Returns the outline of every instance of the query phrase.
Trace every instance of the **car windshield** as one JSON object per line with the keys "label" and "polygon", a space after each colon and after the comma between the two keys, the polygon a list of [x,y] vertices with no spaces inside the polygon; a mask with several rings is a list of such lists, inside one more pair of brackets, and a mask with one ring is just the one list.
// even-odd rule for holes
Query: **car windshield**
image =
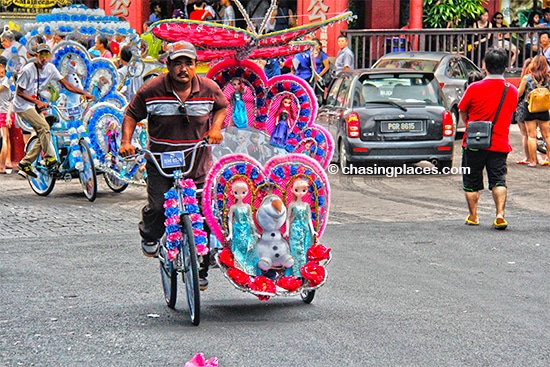
{"label": "car windshield", "polygon": [[439,64],[439,61],[433,60],[409,59],[386,59],[384,60],[380,60],[375,66],[375,68],[400,68],[417,70],[434,72]]}
{"label": "car windshield", "polygon": [[384,73],[382,74],[368,74],[362,75],[359,79],[359,85],[357,89],[361,89],[360,95],[362,100],[359,104],[385,101],[401,103],[402,102],[410,102],[443,105],[439,84],[432,74],[422,74]]}

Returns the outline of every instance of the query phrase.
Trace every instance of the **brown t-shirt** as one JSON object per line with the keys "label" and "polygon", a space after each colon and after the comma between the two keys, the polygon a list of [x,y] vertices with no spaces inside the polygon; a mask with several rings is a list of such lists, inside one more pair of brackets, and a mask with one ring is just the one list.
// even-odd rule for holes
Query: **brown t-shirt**
{"label": "brown t-shirt", "polygon": [[[228,102],[222,91],[214,81],[201,76],[195,76],[192,80],[191,91],[189,97],[183,103],[187,115],[181,111],[180,104],[173,91],[167,74],[163,74],[144,85],[134,97],[127,108],[126,114],[137,121],[148,118],[149,149],[153,152],[162,152],[183,150],[200,141],[210,129],[211,117],[213,113],[228,106]],[[211,148],[207,148],[200,148],[197,152],[193,169],[187,176],[194,179],[197,184],[202,184],[212,164]],[[189,167],[191,154],[187,154],[186,166]]]}

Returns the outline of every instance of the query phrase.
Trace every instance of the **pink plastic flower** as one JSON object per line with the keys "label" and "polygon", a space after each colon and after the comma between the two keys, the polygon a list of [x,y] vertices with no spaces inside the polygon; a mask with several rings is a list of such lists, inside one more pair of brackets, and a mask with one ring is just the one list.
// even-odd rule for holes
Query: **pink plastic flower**
{"label": "pink plastic flower", "polygon": [[167,201],[166,199],[163,205],[163,206],[165,209],[171,207],[176,207],[177,205],[177,200],[175,199],[168,199]]}
{"label": "pink plastic flower", "polygon": [[183,366],[186,367],[217,367],[218,365],[218,359],[217,357],[213,357],[207,360],[206,361],[203,353],[198,353],[189,361]]}
{"label": "pink plastic flower", "polygon": [[179,249],[177,248],[173,248],[175,249],[171,249],[167,250],[167,256],[170,261],[172,261],[177,257],[179,253]]}
{"label": "pink plastic flower", "polygon": [[171,242],[182,239],[182,235],[181,232],[177,231],[179,232],[174,232],[167,235],[167,240]]}
{"label": "pink plastic flower", "polygon": [[202,218],[200,214],[194,213],[190,214],[189,213],[189,218],[191,222],[196,222],[201,221],[202,223]]}
{"label": "pink plastic flower", "polygon": [[176,215],[165,219],[165,225],[168,225],[179,224],[180,220],[180,217]]}
{"label": "pink plastic flower", "polygon": [[199,244],[197,245],[196,246],[196,251],[198,256],[202,256],[207,254],[209,251],[209,247],[203,244]]}

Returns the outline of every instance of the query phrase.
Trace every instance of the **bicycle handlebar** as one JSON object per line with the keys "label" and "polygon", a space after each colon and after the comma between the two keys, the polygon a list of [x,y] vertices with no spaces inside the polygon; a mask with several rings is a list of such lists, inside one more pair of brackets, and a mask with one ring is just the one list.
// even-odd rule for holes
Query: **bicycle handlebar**
{"label": "bicycle handlebar", "polygon": [[[195,162],[196,150],[197,152],[198,148],[209,146],[207,138],[199,141],[189,148],[179,151],[174,151],[173,154],[178,152],[182,153],[183,160],[180,167],[185,167],[185,154],[192,150],[189,168],[181,174],[184,176],[190,173],[194,166]],[[145,155],[151,157],[151,160],[160,174],[167,178],[174,178],[174,174],[166,173],[160,165],[155,157],[162,153],[153,153],[147,149],[141,148],[136,148],[136,154],[132,156],[124,157],[125,160],[141,155]]]}
{"label": "bicycle handlebar", "polygon": [[[70,114],[68,118],[67,115],[66,115],[69,109],[69,107],[60,107],[56,105],[51,104],[47,104],[46,110],[47,109],[52,109],[56,111],[60,118],[61,118],[66,121],[71,120],[73,120],[69,117],[73,115],[71,115]],[[81,107],[86,103],[88,102],[85,99],[80,101],[80,103],[70,108]],[[80,119],[84,113],[81,109],[80,111],[76,116]]]}

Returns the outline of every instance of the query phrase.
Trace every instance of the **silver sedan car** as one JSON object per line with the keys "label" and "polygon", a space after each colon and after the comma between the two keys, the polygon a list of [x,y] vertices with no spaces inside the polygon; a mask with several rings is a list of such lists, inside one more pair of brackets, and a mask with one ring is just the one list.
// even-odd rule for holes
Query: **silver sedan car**
{"label": "silver sedan car", "polygon": [[455,126],[458,131],[463,131],[465,127],[464,123],[460,120],[457,106],[464,92],[468,73],[472,71],[480,72],[480,70],[473,62],[463,55],[443,52],[398,52],[394,53],[389,53],[381,57],[371,68],[406,68],[433,72],[437,79],[443,92],[447,109],[451,112]]}

